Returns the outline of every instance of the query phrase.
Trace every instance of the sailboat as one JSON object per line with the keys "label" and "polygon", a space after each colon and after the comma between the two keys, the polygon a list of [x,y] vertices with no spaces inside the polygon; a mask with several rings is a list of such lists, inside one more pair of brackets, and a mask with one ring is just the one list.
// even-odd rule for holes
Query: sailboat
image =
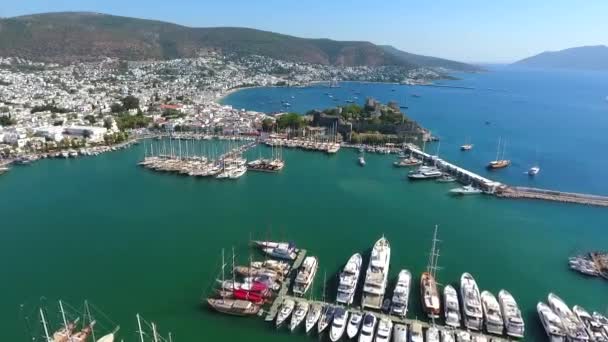
{"label": "sailboat", "polygon": [[421,293],[423,309],[431,319],[439,318],[440,312],[440,300],[436,280],[437,263],[439,255],[439,252],[437,248],[437,233],[438,227],[436,224],[434,233],[431,251],[429,257],[429,263],[427,267],[427,271],[422,273],[421,280]]}
{"label": "sailboat", "polygon": [[[488,164],[488,168],[491,169],[495,169],[504,168],[510,165],[511,161],[504,158],[505,151],[506,147],[506,143],[503,144],[502,157],[500,154],[501,139],[499,137],[496,159],[492,161]],[[504,159],[499,159],[499,158],[503,158]]]}
{"label": "sailboat", "polygon": [[[260,306],[246,300],[238,299],[228,298],[226,291],[220,291],[220,298],[207,298],[206,303],[213,309],[221,313],[238,316],[249,316],[257,314],[260,310]],[[225,262],[224,251],[222,248],[222,277],[221,281],[222,287],[225,282]]]}

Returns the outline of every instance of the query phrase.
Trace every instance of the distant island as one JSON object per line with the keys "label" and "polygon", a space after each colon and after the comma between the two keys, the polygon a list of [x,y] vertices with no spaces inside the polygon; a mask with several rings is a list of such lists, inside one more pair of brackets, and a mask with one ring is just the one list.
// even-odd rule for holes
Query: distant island
{"label": "distant island", "polygon": [[576,47],[553,52],[545,52],[516,62],[511,65],[541,68],[577,69],[586,70],[608,70],[608,47],[603,45],[591,46]]}
{"label": "distant island", "polygon": [[133,61],[140,60],[167,60],[179,58],[194,58],[211,51],[248,56],[255,55],[292,62],[340,66],[394,66],[410,70],[422,67],[451,69],[457,71],[478,71],[479,67],[463,63],[406,53],[392,47],[380,46],[364,41],[338,41],[327,39],[307,39],[276,33],[247,28],[226,27],[206,28],[193,28],[160,21],[148,20],[95,13],[77,12],[39,14],[0,19],[0,57],[19,57],[34,61],[68,63],[79,61],[96,61],[103,57],[116,58]]}

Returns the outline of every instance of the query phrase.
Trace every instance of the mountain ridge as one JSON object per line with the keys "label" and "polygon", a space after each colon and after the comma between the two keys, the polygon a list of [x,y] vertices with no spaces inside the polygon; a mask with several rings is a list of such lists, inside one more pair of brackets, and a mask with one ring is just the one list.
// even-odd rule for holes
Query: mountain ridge
{"label": "mountain ridge", "polygon": [[[296,37],[284,34],[247,28],[233,27],[191,27],[150,19],[142,19],[91,12],[55,12],[0,19],[0,56],[17,56],[33,60],[63,62],[94,60],[102,56],[133,60],[186,58],[195,57],[201,52],[210,50],[236,54],[256,54],[277,59],[315,64],[343,66],[398,66],[406,68],[455,66],[459,70],[473,70],[477,67],[463,63],[441,59],[433,60],[423,59],[432,57],[420,56],[397,50],[388,50],[384,47],[365,41],[340,41],[323,38],[312,39]],[[431,65],[423,65],[421,61],[428,61]]]}
{"label": "mountain ridge", "polygon": [[546,51],[536,55],[522,59],[511,65],[542,68],[584,69],[587,70],[608,70],[608,47],[604,45],[593,45],[589,46],[574,47],[557,51]]}

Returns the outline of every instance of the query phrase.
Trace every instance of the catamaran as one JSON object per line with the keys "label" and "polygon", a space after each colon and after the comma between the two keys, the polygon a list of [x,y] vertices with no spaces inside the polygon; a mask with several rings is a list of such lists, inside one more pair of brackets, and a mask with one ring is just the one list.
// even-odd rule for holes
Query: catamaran
{"label": "catamaran", "polygon": [[349,319],[347,328],[346,332],[349,339],[353,339],[358,333],[360,328],[363,316],[360,312],[352,312]]}
{"label": "catamaran", "polygon": [[364,308],[380,309],[384,298],[387,283],[390,260],[390,253],[391,251],[389,242],[385,237],[381,237],[374,245],[372,249],[370,262],[367,270],[363,289],[362,306]]}
{"label": "catamaran", "polygon": [[446,285],[444,288],[444,312],[446,325],[456,328],[460,328],[461,324],[461,317],[459,304],[457,292],[451,285]]}
{"label": "catamaran", "polygon": [[344,308],[338,307],[335,311],[333,320],[332,325],[330,331],[330,341],[335,342],[341,338],[345,331],[348,317],[348,313]]}
{"label": "catamaran", "polygon": [[362,258],[361,254],[357,253],[350,257],[339,277],[339,282],[336,301],[342,304],[348,305],[352,304],[358,281],[361,270],[362,262]]}
{"label": "catamaran", "polygon": [[482,306],[485,319],[485,325],[487,332],[493,334],[498,335],[502,335],[504,330],[504,326],[503,319],[500,308],[499,304],[496,298],[491,292],[487,291],[483,291],[481,294]]}
{"label": "catamaran", "polygon": [[409,295],[411,282],[411,273],[407,270],[401,270],[398,276],[397,283],[394,290],[392,299],[391,304],[391,313],[401,317],[405,317],[407,313],[409,299]]}
{"label": "catamaran", "polygon": [[525,329],[523,320],[521,312],[515,300],[511,294],[505,290],[501,290],[498,295],[498,299],[500,304],[505,327],[507,335],[512,337],[519,338],[523,338]]}
{"label": "catamaran", "polygon": [[312,256],[307,256],[304,260],[302,265],[299,270],[294,283],[293,291],[296,296],[303,296],[307,292],[310,287],[315,276],[318,268],[318,262],[316,257]]}
{"label": "catamaran", "polygon": [[473,277],[468,273],[464,273],[461,277],[460,287],[462,302],[463,300],[463,312],[465,327],[472,330],[479,331],[482,329],[483,320],[482,307],[479,289]]}
{"label": "catamaran", "polygon": [[437,248],[437,232],[438,226],[435,226],[435,229],[433,238],[431,251],[429,255],[429,262],[427,266],[427,271],[422,273],[420,285],[423,309],[428,316],[433,319],[439,317],[440,313],[440,300],[436,280],[436,271],[438,270],[437,263],[439,255],[439,252]]}
{"label": "catamaran", "polygon": [[290,325],[290,330],[293,332],[304,320],[307,315],[310,305],[308,302],[304,301],[299,301],[296,306],[291,318]]}
{"label": "catamaran", "polygon": [[545,303],[539,302],[537,305],[537,311],[542,324],[548,337],[551,342],[566,342],[566,332],[563,326],[562,321],[559,316],[552,311]]}

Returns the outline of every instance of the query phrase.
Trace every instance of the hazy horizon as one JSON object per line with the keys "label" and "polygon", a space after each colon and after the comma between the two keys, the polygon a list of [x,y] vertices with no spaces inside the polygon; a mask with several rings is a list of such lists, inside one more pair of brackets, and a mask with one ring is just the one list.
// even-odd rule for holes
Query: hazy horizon
{"label": "hazy horizon", "polygon": [[398,4],[369,3],[359,0],[349,2],[339,1],[328,3],[316,0],[306,4],[272,0],[260,4],[239,0],[220,3],[202,4],[192,0],[184,0],[167,3],[156,0],[145,2],[146,6],[138,6],[138,2],[81,0],[62,0],[50,3],[35,0],[26,2],[12,2],[0,6],[0,17],[11,17],[52,12],[94,12],[122,16],[163,21],[191,27],[215,27],[222,26],[245,27],[281,33],[306,38],[327,38],[337,40],[369,41],[379,45],[390,45],[407,52],[473,63],[494,64],[506,64],[547,51],[555,51],[574,47],[596,45],[608,45],[603,32],[608,31],[608,23],[602,13],[608,13],[608,3],[597,1],[586,2],[583,8],[565,0],[551,1],[541,1],[531,4],[518,0],[505,4],[486,3],[480,0],[467,0],[457,4],[441,1],[432,4],[409,2]]}

